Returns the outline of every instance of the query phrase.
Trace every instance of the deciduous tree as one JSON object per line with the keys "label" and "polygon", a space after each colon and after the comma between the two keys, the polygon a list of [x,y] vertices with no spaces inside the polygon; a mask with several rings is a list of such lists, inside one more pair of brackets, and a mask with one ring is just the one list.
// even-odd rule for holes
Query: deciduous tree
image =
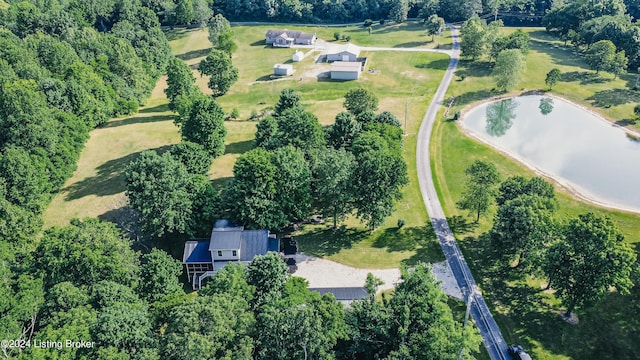
{"label": "deciduous tree", "polygon": [[182,273],[182,264],[163,251],[158,249],[152,249],[150,253],[143,255],[139,272],[139,280],[137,290],[140,297],[151,303],[162,299],[168,295],[183,293],[182,286],[178,278]]}
{"label": "deciduous tree", "polygon": [[360,132],[362,127],[359,122],[356,121],[351,113],[346,112],[342,112],[336,115],[335,123],[327,128],[327,135],[328,143],[336,149],[344,148],[349,149],[353,142]]}
{"label": "deciduous tree", "polygon": [[313,165],[314,180],[313,185],[315,201],[324,216],[333,216],[333,227],[337,230],[337,223],[353,210],[352,195],[350,191],[352,174],[355,164],[354,156],[350,153],[343,149],[334,150],[330,148],[321,150],[315,158]]}
{"label": "deciduous tree", "polygon": [[199,144],[204,147],[211,157],[218,157],[224,154],[225,147],[224,143],[227,132],[224,122],[225,113],[218,103],[209,97],[198,97],[193,101],[186,119],[184,120],[180,129],[183,140]]}
{"label": "deciduous tree", "polygon": [[223,51],[214,49],[208,56],[199,63],[198,70],[202,75],[206,75],[210,77],[208,84],[208,86],[211,90],[214,97],[223,96],[238,79],[238,69],[233,65],[229,54]]}
{"label": "deciduous tree", "polygon": [[167,75],[167,87],[164,91],[169,101],[169,105],[172,110],[176,110],[176,106],[174,102],[177,97],[181,95],[189,96],[194,92],[195,80],[192,71],[186,63],[175,57],[171,57],[166,69]]}
{"label": "deciduous tree", "polygon": [[277,116],[283,114],[285,110],[286,110],[300,106],[300,101],[301,97],[300,94],[291,88],[286,88],[281,91],[280,96],[278,102],[275,106],[274,110],[274,114]]}
{"label": "deciduous tree", "polygon": [[426,19],[425,23],[427,30],[428,35],[432,35],[432,41],[434,41],[435,34],[436,35],[440,36],[440,35],[443,30],[445,26],[445,22],[443,18],[440,17],[435,14],[432,14]]}
{"label": "deciduous tree", "polygon": [[560,80],[561,82],[562,75],[561,71],[557,68],[554,68],[548,72],[545,79],[545,83],[549,88],[551,90],[553,86],[557,84]]}
{"label": "deciduous tree", "polygon": [[211,166],[211,157],[209,153],[202,145],[188,141],[184,141],[172,146],[169,153],[177,160],[182,163],[190,174],[207,174]]}
{"label": "deciduous tree", "polygon": [[567,308],[566,315],[570,316],[575,308],[592,305],[607,295],[613,286],[620,294],[627,294],[633,285],[631,277],[636,260],[636,255],[611,219],[599,216],[592,213],[587,213],[571,219],[564,229],[564,238],[552,246],[546,267],[546,272],[549,277],[551,286],[557,290],[557,294]]}
{"label": "deciduous tree", "polygon": [[364,112],[369,111],[376,111],[378,106],[378,99],[373,92],[365,88],[361,87],[355,88],[349,90],[345,96],[344,107],[350,112],[356,116]]}
{"label": "deciduous tree", "polygon": [[605,70],[609,68],[614,60],[615,59],[616,49],[615,45],[609,40],[601,40],[591,45],[591,46],[585,53],[585,60],[590,67],[594,70],[596,70],[596,74],[598,74],[600,70]]}
{"label": "deciduous tree", "polygon": [[521,51],[514,49],[504,50],[499,53],[492,74],[496,82],[497,88],[506,91],[511,89],[517,85],[521,81],[526,69],[526,60]]}
{"label": "deciduous tree", "polygon": [[479,221],[480,216],[488,210],[496,193],[495,187],[499,182],[499,174],[493,163],[488,162],[481,160],[475,160],[465,171],[466,178],[465,189],[460,200],[458,201],[457,206],[461,209],[472,211],[476,214],[476,222]]}

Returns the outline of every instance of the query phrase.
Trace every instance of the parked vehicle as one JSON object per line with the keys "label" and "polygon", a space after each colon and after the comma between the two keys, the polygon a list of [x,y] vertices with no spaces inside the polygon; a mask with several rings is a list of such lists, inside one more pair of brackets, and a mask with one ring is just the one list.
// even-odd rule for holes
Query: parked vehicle
{"label": "parked vehicle", "polygon": [[524,350],[522,346],[518,345],[512,345],[508,347],[508,352],[514,360],[532,360],[529,354]]}

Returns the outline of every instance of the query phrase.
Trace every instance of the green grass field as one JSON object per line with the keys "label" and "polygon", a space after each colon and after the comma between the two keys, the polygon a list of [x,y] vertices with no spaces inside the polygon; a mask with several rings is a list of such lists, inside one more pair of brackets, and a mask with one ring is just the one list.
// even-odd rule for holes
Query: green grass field
{"label": "green grass field", "polygon": [[[540,291],[541,280],[525,276],[507,267],[496,265],[488,246],[478,240],[478,235],[489,230],[495,209],[482,219],[475,229],[458,236],[461,247],[507,341],[524,345],[537,359],[562,359],[571,358],[598,359],[609,358],[632,359],[640,357],[640,344],[636,341],[640,336],[640,291],[636,287],[629,296],[613,293],[597,306],[577,311],[580,321],[579,325],[569,325],[560,318],[561,306],[551,293]],[[533,37],[532,50],[527,58],[528,67],[525,81],[516,93],[527,90],[544,88],[544,76],[549,69],[558,66],[564,73],[575,74],[584,80],[564,81],[554,87],[552,92],[586,105],[612,120],[623,120],[629,117],[635,98],[619,98],[618,105],[606,108],[589,99],[601,99],[603,94],[632,93],[626,87],[635,74],[614,81],[609,74],[602,74],[602,81],[591,76],[592,71],[586,69],[578,56],[571,49],[566,49],[557,41],[552,41],[541,29],[526,29]],[[466,136],[453,121],[438,121],[435,126],[432,141],[432,167],[437,175],[437,186],[442,203],[448,216],[467,214],[456,209],[455,202],[460,198],[464,184],[464,169],[476,159],[491,161],[496,165],[503,178],[517,174],[533,176],[533,172],[521,164]],[[453,81],[448,94],[458,97],[453,111],[462,110],[477,101],[495,95],[488,65],[463,62],[458,75],[465,74],[464,81]],[[600,208],[577,200],[561,188],[557,187],[560,209],[558,215],[565,218],[589,211],[609,216],[613,219],[635,249],[640,251],[640,215]],[[637,125],[630,124],[631,128],[638,129]]]}
{"label": "green grass field", "polygon": [[[247,119],[253,110],[259,112],[274,105],[282,89],[292,87],[301,93],[303,104],[318,117],[322,124],[331,124],[337,112],[343,111],[343,95],[352,87],[365,86],[375,92],[380,99],[380,110],[389,110],[403,121],[407,110],[407,135],[402,152],[408,164],[410,184],[403,189],[403,199],[396,205],[397,209],[384,225],[371,234],[354,218],[345,223],[349,230],[334,232],[320,226],[304,228],[299,237],[302,250],[353,266],[375,268],[397,267],[402,262],[412,264],[418,261],[441,261],[443,257],[430,228],[424,228],[428,219],[418,186],[415,164],[416,134],[423,115],[449,61],[443,54],[394,52],[363,52],[368,59],[368,69],[379,70],[376,74],[364,73],[360,80],[347,82],[318,81],[315,77],[304,75],[329,70],[328,64],[315,64],[311,55],[295,65],[296,71],[289,81],[269,81],[273,64],[289,62],[293,49],[275,49],[264,46],[264,34],[269,27],[263,26],[234,26],[238,48],[232,59],[239,70],[239,80],[228,93],[217,100],[227,112],[238,107],[241,119]],[[125,211],[127,205],[123,175],[124,167],[141,151],[148,149],[164,150],[169,145],[179,141],[178,129],[172,123],[173,114],[169,111],[163,91],[166,86],[166,78],[160,78],[146,106],[135,116],[123,119],[114,119],[104,128],[93,131],[79,162],[78,169],[55,198],[45,214],[45,226],[64,225],[73,217],[95,216],[112,220]],[[420,24],[409,24],[385,26],[375,25],[371,36],[362,27],[302,29],[317,32],[321,38],[331,38],[334,31],[348,33],[355,44],[391,47],[395,45],[433,47],[438,42],[431,42]],[[218,187],[231,180],[235,158],[252,148],[255,131],[255,121],[227,121],[228,130],[226,154],[213,161],[210,177]],[[195,68],[210,50],[206,31],[181,29],[167,32],[173,53]],[[200,89],[207,92],[207,80],[194,71]],[[397,219],[405,219],[406,225],[402,230],[396,230]],[[440,42],[450,44],[450,34],[445,33]]]}

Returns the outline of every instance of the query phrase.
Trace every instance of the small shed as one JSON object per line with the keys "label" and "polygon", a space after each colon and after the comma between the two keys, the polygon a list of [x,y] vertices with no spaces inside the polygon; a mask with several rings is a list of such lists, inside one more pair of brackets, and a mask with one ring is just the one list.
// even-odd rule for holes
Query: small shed
{"label": "small shed", "polygon": [[305,56],[305,54],[301,51],[298,50],[293,54],[292,59],[293,62],[298,62],[303,60]]}
{"label": "small shed", "polygon": [[332,80],[357,80],[360,75],[362,67],[362,62],[349,62],[337,61],[331,64],[331,72],[330,70]]}
{"label": "small shed", "polygon": [[292,75],[294,71],[293,66],[289,64],[275,64],[273,68],[273,74],[277,76],[285,76]]}
{"label": "small shed", "polygon": [[360,49],[358,46],[351,44],[347,44],[345,45],[339,46],[332,49],[327,53],[327,61],[331,62],[331,61],[354,62],[356,61],[360,54]]}

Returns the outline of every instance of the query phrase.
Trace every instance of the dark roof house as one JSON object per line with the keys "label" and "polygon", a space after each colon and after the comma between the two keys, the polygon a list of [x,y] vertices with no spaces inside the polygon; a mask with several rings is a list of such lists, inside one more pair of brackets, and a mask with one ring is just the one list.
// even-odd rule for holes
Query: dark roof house
{"label": "dark roof house", "polygon": [[279,239],[271,235],[268,230],[244,230],[243,226],[234,224],[227,220],[217,220],[213,228],[210,238],[186,241],[183,255],[183,260],[189,280],[195,289],[200,287],[203,278],[210,276],[230,262],[237,262],[245,264],[249,264],[254,257],[272,252],[279,252]]}

